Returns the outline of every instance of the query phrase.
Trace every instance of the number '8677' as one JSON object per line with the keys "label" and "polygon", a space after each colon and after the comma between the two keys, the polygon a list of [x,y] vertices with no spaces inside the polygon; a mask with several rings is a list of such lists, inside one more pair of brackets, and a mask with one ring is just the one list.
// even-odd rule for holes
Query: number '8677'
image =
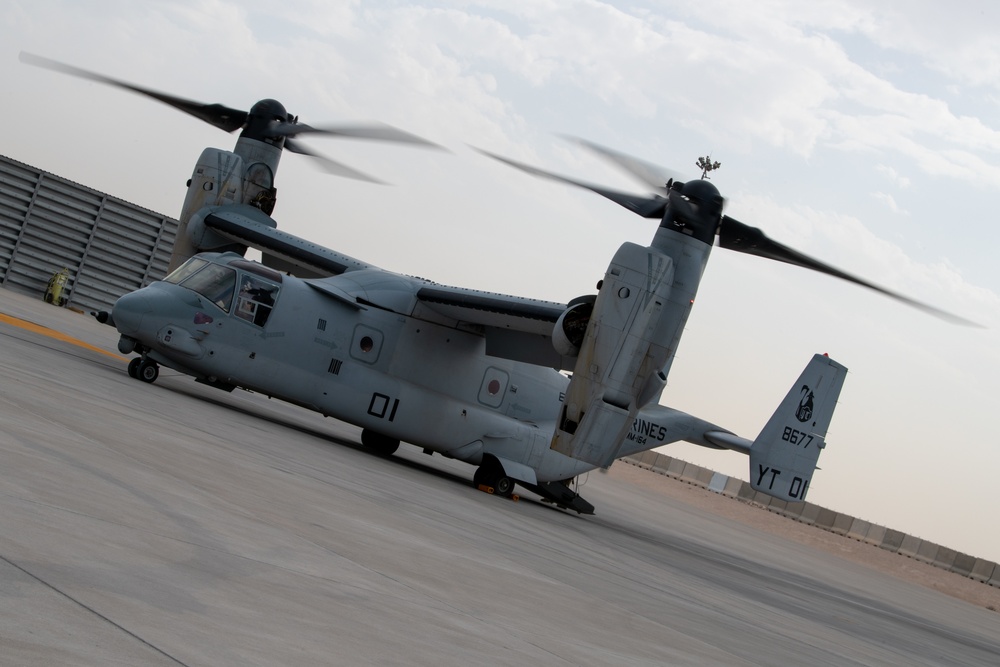
{"label": "number '8677'", "polygon": [[805,432],[800,431],[791,427],[785,426],[781,439],[797,446],[800,445],[806,448],[812,443],[814,436]]}

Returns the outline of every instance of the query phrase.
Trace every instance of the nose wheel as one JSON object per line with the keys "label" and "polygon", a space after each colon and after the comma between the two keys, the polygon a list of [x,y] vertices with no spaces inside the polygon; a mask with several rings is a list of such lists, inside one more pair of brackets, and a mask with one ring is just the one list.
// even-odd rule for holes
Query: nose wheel
{"label": "nose wheel", "polygon": [[136,357],[129,362],[127,370],[129,376],[147,383],[152,383],[158,378],[159,370],[158,364],[154,361],[150,359],[144,359],[140,357]]}

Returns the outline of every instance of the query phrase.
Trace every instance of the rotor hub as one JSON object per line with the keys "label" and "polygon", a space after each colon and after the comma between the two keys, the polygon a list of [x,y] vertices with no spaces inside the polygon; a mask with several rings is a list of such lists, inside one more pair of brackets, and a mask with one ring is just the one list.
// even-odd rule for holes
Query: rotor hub
{"label": "rotor hub", "polygon": [[694,180],[684,183],[674,181],[668,193],[668,204],[661,223],[662,227],[683,233],[711,245],[721,221],[724,200],[717,188],[707,180]]}
{"label": "rotor hub", "polygon": [[246,122],[240,138],[248,138],[266,142],[278,148],[283,147],[285,136],[271,131],[272,127],[277,123],[293,123],[295,119],[285,108],[281,103],[273,99],[264,99],[255,103],[248,113]]}

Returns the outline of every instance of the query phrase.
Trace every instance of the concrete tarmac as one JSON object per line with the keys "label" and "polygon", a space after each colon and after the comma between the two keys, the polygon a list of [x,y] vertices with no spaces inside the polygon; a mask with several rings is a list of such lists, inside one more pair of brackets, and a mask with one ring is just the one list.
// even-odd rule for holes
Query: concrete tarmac
{"label": "concrete tarmac", "polygon": [[360,448],[358,429],[256,394],[219,392],[165,369],[152,386],[126,376],[126,359],[115,354],[117,332],[94,320],[0,288],[0,383],[0,665],[712,665],[1000,665],[1000,615],[648,491],[611,474],[590,474],[582,494],[597,507],[597,516],[583,517],[550,508],[527,493],[518,503],[473,490],[471,467],[405,446],[391,459],[376,458]]}

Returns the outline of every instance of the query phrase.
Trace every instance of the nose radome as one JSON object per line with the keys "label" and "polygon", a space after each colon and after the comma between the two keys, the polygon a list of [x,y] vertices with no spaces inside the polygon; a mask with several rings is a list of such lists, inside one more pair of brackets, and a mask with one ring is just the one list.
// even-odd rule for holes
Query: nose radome
{"label": "nose radome", "polygon": [[144,315],[152,311],[149,299],[144,295],[138,292],[133,292],[122,296],[117,300],[112,309],[112,317],[118,331],[123,334],[135,334],[139,329]]}

